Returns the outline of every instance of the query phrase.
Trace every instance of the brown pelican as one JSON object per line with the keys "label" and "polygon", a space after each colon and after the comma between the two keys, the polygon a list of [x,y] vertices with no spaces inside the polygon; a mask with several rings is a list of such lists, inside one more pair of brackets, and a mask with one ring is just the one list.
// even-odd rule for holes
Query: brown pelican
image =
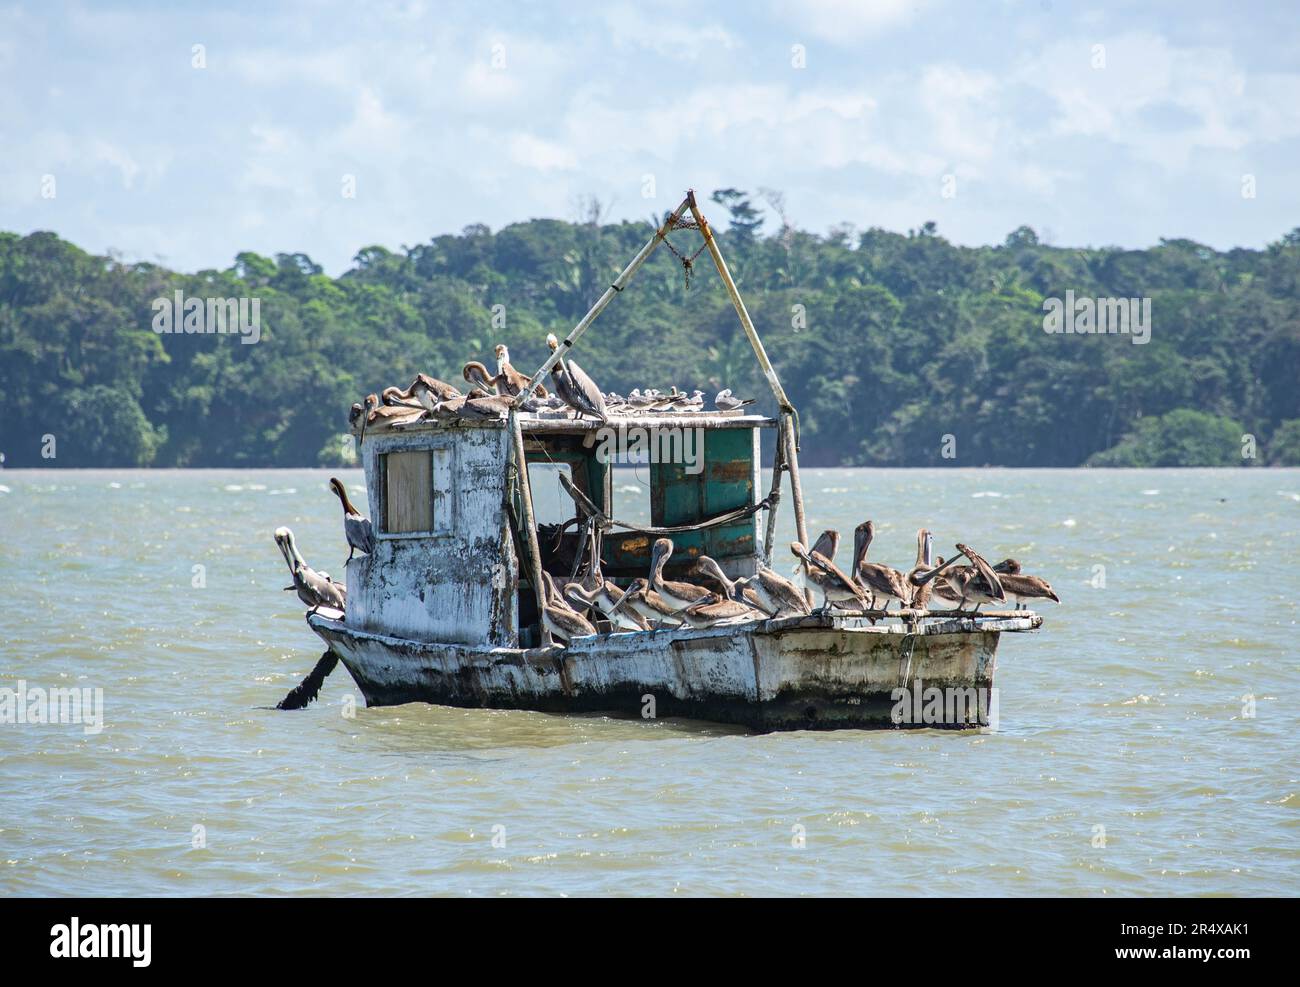
{"label": "brown pelican", "polygon": [[375,544],[375,538],[371,521],[357,510],[350,500],[341,481],[332,477],[329,481],[329,485],[340,501],[343,508],[345,535],[351,550],[347,561],[351,561],[354,553],[358,550],[367,555],[373,554]]}
{"label": "brown pelican", "polygon": [[725,389],[718,392],[714,400],[715,407],[721,412],[734,411],[755,403],[755,399],[740,399],[733,397],[731,389]]}
{"label": "brown pelican", "polygon": [[650,587],[668,604],[682,611],[699,603],[716,601],[718,597],[707,589],[688,582],[663,579],[663,570],[674,549],[672,541],[667,538],[658,538],[653,545],[649,578]]}
{"label": "brown pelican", "polygon": [[[832,559],[816,551],[809,553],[801,542],[791,542],[791,552],[804,563],[804,570],[809,580],[822,590],[824,599],[823,612],[827,611],[833,603],[843,609],[869,610],[869,603],[856,583],[833,563]],[[838,532],[829,531],[822,536],[831,535],[831,544],[838,544]]]}
{"label": "brown pelican", "polygon": [[[557,394],[565,403],[578,412],[578,419],[582,418],[583,414],[588,414],[604,423],[609,420],[602,392],[591,379],[576,363],[570,362],[566,365],[562,356],[553,367],[551,371]],[[547,335],[547,345],[553,352],[558,351],[560,344],[554,333]]]}
{"label": "brown pelican", "polygon": [[1000,575],[1009,574],[1017,575],[1021,573],[1021,566],[1019,562],[1012,558],[1008,558],[992,566],[993,570]]}
{"label": "brown pelican", "polygon": [[480,389],[486,393],[494,395],[499,393],[495,378],[489,373],[485,365],[477,361],[469,361],[464,366],[462,372],[464,379],[471,385]]}
{"label": "brown pelican", "polygon": [[[611,583],[607,583],[599,589],[589,590],[577,583],[570,582],[565,588],[565,595],[569,601],[596,612],[613,624],[616,630],[633,631],[648,630],[649,626],[641,615],[634,609],[627,607],[619,608],[618,603],[624,593]],[[612,589],[618,597],[607,596],[607,591]]]}
{"label": "brown pelican", "polygon": [[420,402],[410,394],[409,389],[403,390],[395,386],[389,386],[382,391],[381,398],[383,404],[389,406],[396,406],[421,407]]}
{"label": "brown pelican", "polygon": [[1006,594],[1016,601],[1016,609],[1020,609],[1028,601],[1036,599],[1049,599],[1059,604],[1060,600],[1047,581],[1039,577],[1014,573],[1000,573],[999,580]]}
{"label": "brown pelican", "polygon": [[898,600],[901,607],[911,605],[911,587],[903,573],[886,565],[867,561],[867,555],[875,534],[874,522],[868,519],[855,529],[855,539],[853,575],[859,586],[871,594],[874,605],[879,597],[885,600],[882,610],[887,610],[890,600]]}
{"label": "brown pelican", "polygon": [[327,573],[315,571],[309,567],[298,550],[292,531],[286,527],[278,527],[273,535],[290,569],[293,585],[285,590],[295,590],[300,600],[315,612],[322,604],[343,612],[346,602],[346,587],[332,580]]}
{"label": "brown pelican", "polygon": [[380,403],[378,396],[372,393],[366,396],[363,413],[360,438],[363,442],[365,433],[369,426],[379,427],[389,425],[396,422],[413,420],[425,412],[422,408],[403,404],[395,405],[387,405]]}
{"label": "brown pelican", "polygon": [[580,615],[565,601],[556,588],[554,580],[549,573],[542,571],[546,601],[543,606],[542,622],[550,633],[567,645],[572,638],[595,634],[596,630],[585,618]]}
{"label": "brown pelican", "polygon": [[936,580],[917,581],[933,568],[932,559],[933,538],[928,529],[922,528],[917,531],[917,552],[915,566],[907,575],[912,595],[911,606],[916,609],[928,609],[931,596],[938,588]]}
{"label": "brown pelican", "polygon": [[769,617],[774,615],[776,611],[768,608],[750,585],[751,579],[744,578],[733,581],[727,577],[719,564],[709,556],[705,555],[699,557],[690,571],[692,575],[696,576],[718,588],[721,599],[736,601],[762,613]]}
{"label": "brown pelican", "polygon": [[976,611],[982,603],[1003,603],[1007,599],[998,576],[984,559],[967,545],[958,542],[956,548],[974,564],[958,576],[963,606],[967,599],[976,601]]}
{"label": "brown pelican", "polygon": [[935,568],[923,573],[918,573],[914,570],[909,578],[917,587],[917,581],[923,577],[928,577],[926,582],[917,588],[922,589],[926,586],[932,587],[932,597],[945,603],[952,607],[960,606],[961,600],[961,594],[953,589],[952,580],[955,573],[959,572],[964,567],[949,568],[943,557],[939,556],[934,560]]}
{"label": "brown pelican", "polygon": [[424,374],[419,374],[407,389],[406,395],[416,400],[422,407],[431,412],[435,412],[440,404],[462,397],[461,392],[453,386],[442,381]]}
{"label": "brown pelican", "polygon": [[837,551],[840,537],[838,531],[831,529],[822,532],[811,549],[811,553],[820,554],[829,560],[833,560]]}
{"label": "brown pelican", "polygon": [[701,629],[723,624],[747,622],[767,618],[766,613],[734,599],[716,599],[712,601],[706,601],[687,607],[683,613],[684,621],[691,627]]}
{"label": "brown pelican", "polygon": [[[514,368],[510,363],[508,347],[504,344],[498,344],[495,349],[497,360],[497,374],[494,380],[498,390],[501,394],[516,397],[526,388],[531,378]],[[549,398],[549,393],[545,387],[539,383],[532,395],[542,400]]]}
{"label": "brown pelican", "polygon": [[656,627],[666,623],[676,625],[683,623],[682,610],[668,603],[650,587],[649,581],[645,578],[640,577],[633,580],[614,609],[618,611],[630,608]]}

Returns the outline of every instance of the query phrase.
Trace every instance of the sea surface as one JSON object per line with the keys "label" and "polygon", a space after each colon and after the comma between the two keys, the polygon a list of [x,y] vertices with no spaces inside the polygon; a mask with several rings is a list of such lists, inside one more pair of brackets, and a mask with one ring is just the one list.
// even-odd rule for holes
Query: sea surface
{"label": "sea surface", "polygon": [[[271,537],[276,525],[291,525],[310,564],[339,574],[348,549],[325,471],[0,471],[0,687],[102,689],[104,723],[0,723],[0,895],[1294,895],[1300,893],[1300,625],[1300,470],[1026,471],[982,470],[805,470],[811,530],[877,521],[872,558],[910,568],[918,526],[933,528],[941,555],[963,540],[992,560],[1011,555],[1053,584],[1062,599],[1035,634],[1004,634],[998,654],[999,719],[996,730],[753,734],[717,725],[411,706],[368,709],[341,664],[310,708],[289,714],[272,708],[321,655]],[[620,471],[623,515],[644,477]],[[787,511],[779,544],[793,535]]]}

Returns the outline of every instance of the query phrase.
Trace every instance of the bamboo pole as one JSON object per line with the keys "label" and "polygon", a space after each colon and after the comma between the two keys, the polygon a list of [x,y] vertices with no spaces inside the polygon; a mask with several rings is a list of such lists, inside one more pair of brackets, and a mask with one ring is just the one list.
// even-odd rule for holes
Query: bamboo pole
{"label": "bamboo pole", "polygon": [[530,576],[536,599],[541,646],[550,647],[553,641],[544,619],[545,596],[539,546],[533,509],[530,483],[521,427],[516,409],[511,409],[509,420],[520,498],[525,540],[529,556]]}
{"label": "bamboo pole", "polygon": [[[782,412],[794,413],[794,408],[790,403],[776,374],[732,276],[713,235],[711,228],[696,204],[693,190],[687,192],[687,204],[699,228],[708,250],[734,306],[761,368]],[[791,451],[795,448],[792,442]]]}
{"label": "bamboo pole", "polygon": [[617,293],[621,292],[636,272],[693,202],[693,194],[688,195],[628,264],[557,348],[548,358],[513,402],[513,407],[517,409],[530,397],[538,385],[567,351],[596,319]]}
{"label": "bamboo pole", "polygon": [[777,509],[779,503],[784,461],[784,431],[778,430],[776,437],[771,489],[768,496],[769,507],[764,540],[764,564],[770,568],[772,562],[776,523]]}
{"label": "bamboo pole", "polygon": [[[787,465],[790,476],[791,489],[797,536],[800,542],[807,548],[811,548],[808,540],[800,475],[798,465],[792,413],[782,413],[782,430],[787,459]],[[805,594],[810,605],[814,602],[811,587],[805,587]]]}

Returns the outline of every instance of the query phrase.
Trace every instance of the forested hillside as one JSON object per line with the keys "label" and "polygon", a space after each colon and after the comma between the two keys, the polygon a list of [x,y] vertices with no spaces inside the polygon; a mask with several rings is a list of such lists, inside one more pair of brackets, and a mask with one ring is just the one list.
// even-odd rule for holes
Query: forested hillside
{"label": "forested hillside", "polygon": [[[726,192],[711,209],[727,228],[720,237],[756,324],[800,414],[804,465],[1300,465],[1300,229],[1262,250],[1218,251],[1181,239],[1143,250],[1061,248],[1041,244],[1029,228],[1017,229],[998,247],[965,248],[949,244],[930,224],[906,234],[842,229],[822,236],[784,226],[741,193]],[[545,355],[545,332],[566,333],[652,231],[644,224],[533,220],[496,231],[478,226],[397,252],[366,246],[340,278],[327,277],[306,254],[240,254],[229,268],[188,274],[89,254],[52,233],[0,234],[0,447],[7,466],[301,466],[335,461],[351,402],[423,371],[458,383],[466,359],[492,363],[492,345],[506,341],[516,367],[531,372]],[[773,405],[707,253],[696,260],[688,288],[680,261],[662,249],[582,339],[574,356],[606,390],[728,387]],[[1137,346],[1128,335],[1051,335],[1044,331],[1044,300],[1068,292],[1082,297],[1151,298],[1150,342]],[[179,290],[187,296],[260,298],[260,340],[248,346],[236,335],[155,333],[151,302]],[[697,233],[679,230],[670,239],[686,255],[700,246]]]}

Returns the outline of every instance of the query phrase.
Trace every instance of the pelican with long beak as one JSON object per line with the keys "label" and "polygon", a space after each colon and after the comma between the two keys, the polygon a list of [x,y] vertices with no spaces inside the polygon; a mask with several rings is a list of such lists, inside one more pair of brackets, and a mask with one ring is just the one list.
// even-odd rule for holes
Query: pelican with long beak
{"label": "pelican with long beak", "polygon": [[291,573],[293,585],[285,590],[295,590],[300,600],[315,613],[320,606],[324,605],[340,611],[345,610],[346,598],[346,586],[332,580],[327,573],[315,571],[308,566],[298,549],[292,531],[286,527],[278,527],[273,536],[283,555]]}
{"label": "pelican with long beak", "polygon": [[769,609],[751,586],[751,578],[729,579],[716,561],[706,554],[698,558],[691,570],[691,574],[700,578],[718,588],[722,599],[738,602],[769,617],[775,616],[775,610]]}
{"label": "pelican with long beak", "polygon": [[360,551],[367,556],[374,553],[375,539],[372,522],[359,512],[350,500],[342,482],[338,479],[331,477],[328,485],[339,499],[343,508],[345,535],[350,548],[350,552],[347,561],[351,561],[355,552]]}
{"label": "pelican with long beak", "polygon": [[489,374],[485,365],[477,361],[470,361],[465,364],[462,371],[463,378],[473,387],[477,387],[489,395],[497,395],[499,392],[495,378]]}
{"label": "pelican with long beak", "polygon": [[956,548],[974,564],[961,575],[959,588],[962,596],[962,606],[969,599],[976,602],[976,612],[982,603],[1004,603],[1007,597],[998,575],[982,556],[966,545],[957,542]]}
{"label": "pelican with long beak", "polygon": [[675,580],[664,580],[663,571],[675,547],[669,538],[658,538],[653,545],[649,581],[650,587],[669,605],[681,611],[704,602],[716,602],[718,597],[710,591],[692,583]]}
{"label": "pelican with long beak", "polygon": [[[508,347],[504,344],[498,344],[495,348],[497,360],[497,373],[495,382],[499,392],[510,397],[517,397],[528,385],[531,378],[514,368],[510,362]],[[540,382],[532,394],[542,400],[548,399],[550,394]]]}
{"label": "pelican with long beak", "polygon": [[650,626],[655,627],[666,625],[676,626],[684,623],[682,609],[672,606],[650,587],[649,579],[642,577],[633,580],[613,609],[613,612],[621,612],[626,609],[631,609],[647,621]]}
{"label": "pelican with long beak", "polygon": [[414,399],[429,412],[434,413],[444,403],[462,397],[461,392],[455,387],[445,382],[421,373],[415,379],[407,389],[406,395]]}
{"label": "pelican with long beak", "polygon": [[995,565],[994,569],[999,572],[999,580],[1006,594],[1016,601],[1016,609],[1020,609],[1029,601],[1037,599],[1047,599],[1059,604],[1060,600],[1048,582],[1040,577],[1030,575],[999,571]]}
{"label": "pelican with long beak", "polygon": [[[858,584],[834,564],[833,559],[814,550],[810,554],[801,542],[795,541],[790,546],[793,554],[803,562],[803,567],[808,579],[822,590],[824,602],[821,612],[827,612],[833,604],[849,610],[869,610],[869,603]],[[830,535],[832,551],[838,543],[838,532],[830,531],[822,536]]]}
{"label": "pelican with long beak", "polygon": [[930,599],[937,587],[935,581],[928,579],[919,582],[933,567],[932,562],[933,536],[928,529],[922,528],[917,531],[917,551],[915,567],[906,575],[912,597],[911,604],[914,609],[928,609]]}
{"label": "pelican with long beak", "polygon": [[910,605],[912,598],[911,587],[906,577],[899,571],[883,564],[867,561],[867,554],[875,535],[874,522],[869,519],[855,528],[855,540],[853,576],[860,587],[871,594],[873,604],[881,597],[885,602],[881,609],[886,611],[891,600],[898,600],[901,607]]}
{"label": "pelican with long beak", "polygon": [[[602,391],[586,373],[575,362],[566,363],[562,356],[551,369],[557,395],[569,406],[578,412],[579,420],[585,413],[604,423],[608,422],[608,415]],[[552,332],[547,337],[548,348],[553,352],[559,351],[560,342]]]}
{"label": "pelican with long beak", "polygon": [[413,421],[424,413],[424,409],[418,406],[399,404],[390,405],[382,404],[378,396],[372,393],[365,398],[360,437],[362,443],[368,427],[382,428],[398,422]]}
{"label": "pelican with long beak", "polygon": [[551,635],[567,645],[573,638],[597,634],[596,629],[564,600],[556,588],[555,583],[550,574],[543,571],[542,575],[544,584],[546,601],[543,607],[543,623]]}
{"label": "pelican with long beak", "polygon": [[[616,630],[631,631],[649,630],[649,626],[641,615],[635,610],[629,607],[619,608],[618,603],[624,594],[609,582],[599,589],[588,590],[578,583],[572,582],[566,585],[564,592],[567,599],[597,613],[614,625]],[[611,588],[618,594],[616,599],[605,592]]]}

